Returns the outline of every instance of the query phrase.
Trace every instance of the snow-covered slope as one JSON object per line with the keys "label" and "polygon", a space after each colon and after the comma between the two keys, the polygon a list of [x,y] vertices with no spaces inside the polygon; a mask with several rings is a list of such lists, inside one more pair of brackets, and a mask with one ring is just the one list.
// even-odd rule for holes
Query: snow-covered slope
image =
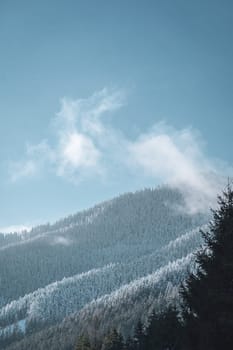
{"label": "snow-covered slope", "polygon": [[[4,261],[5,269],[0,265],[2,307],[0,311],[0,325],[6,329],[21,320],[25,320],[26,333],[34,333],[50,325],[61,322],[66,316],[69,324],[73,322],[80,329],[93,323],[93,313],[97,313],[102,318],[105,329],[107,323],[124,324],[124,329],[130,331],[137,314],[131,315],[128,306],[133,303],[135,308],[142,314],[141,305],[145,314],[153,305],[161,305],[166,298],[176,298],[178,285],[183,279],[192,260],[193,252],[202,244],[198,228],[207,222],[207,218],[200,214],[191,215],[182,210],[183,199],[180,192],[164,187],[155,190],[151,189],[124,195],[86,211],[69,217],[51,225],[47,224],[34,229],[20,240],[3,245],[0,249],[0,263]],[[117,310],[118,317],[114,316],[113,310]]]}

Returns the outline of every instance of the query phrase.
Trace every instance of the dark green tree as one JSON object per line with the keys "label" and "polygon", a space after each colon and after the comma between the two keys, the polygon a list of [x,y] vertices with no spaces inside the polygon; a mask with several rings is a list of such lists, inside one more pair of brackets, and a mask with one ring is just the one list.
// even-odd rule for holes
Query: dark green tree
{"label": "dark green tree", "polygon": [[157,314],[155,312],[151,315],[149,319],[149,323],[146,332],[146,344],[145,349],[148,350],[156,349],[157,350],[177,350],[181,348],[182,334],[182,329],[181,324],[179,321],[178,312],[175,307],[170,306],[165,310]]}
{"label": "dark green tree", "polygon": [[124,344],[122,335],[115,329],[112,330],[105,338],[102,345],[101,350],[123,350],[124,348]]}
{"label": "dark green tree", "polygon": [[125,342],[124,346],[124,350],[135,350],[134,342],[132,338],[130,337],[128,337]]}
{"label": "dark green tree", "polygon": [[134,346],[134,350],[144,350],[145,348],[145,336],[142,322],[139,320],[135,328],[133,340],[132,341]]}
{"label": "dark green tree", "polygon": [[81,335],[78,339],[77,344],[75,350],[90,350],[92,349],[88,338],[87,336]]}
{"label": "dark green tree", "polygon": [[209,228],[206,232],[202,232],[205,243],[203,247],[196,256],[197,266],[197,272],[190,274],[186,282],[181,289],[181,294],[183,298],[183,310],[184,328],[186,336],[186,348],[198,350],[217,350],[221,349],[228,350],[233,349],[233,192],[232,188],[229,184],[227,188],[218,199],[218,209],[213,211],[213,219],[210,223]]}

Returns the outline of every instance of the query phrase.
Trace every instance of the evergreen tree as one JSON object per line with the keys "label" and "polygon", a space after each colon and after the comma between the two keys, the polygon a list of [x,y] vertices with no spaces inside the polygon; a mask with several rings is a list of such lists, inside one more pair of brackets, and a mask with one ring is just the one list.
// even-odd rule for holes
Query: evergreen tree
{"label": "evergreen tree", "polygon": [[124,350],[135,350],[134,342],[132,338],[130,337],[128,337],[125,342],[124,346]]}
{"label": "evergreen tree", "polygon": [[77,346],[76,346],[75,350],[91,350],[91,346],[89,340],[87,336],[82,335],[82,336],[79,337],[77,342]]}
{"label": "evergreen tree", "polygon": [[175,307],[169,306],[166,310],[157,314],[153,313],[150,317],[148,326],[146,332],[146,344],[145,349],[148,350],[156,349],[157,350],[176,350],[180,349],[182,331],[178,316],[178,312]]}
{"label": "evergreen tree", "polygon": [[105,338],[103,342],[103,344],[101,350],[123,350],[124,348],[124,344],[122,335],[119,333],[118,333],[116,329],[113,329]]}
{"label": "evergreen tree", "polygon": [[143,325],[141,321],[139,320],[135,328],[133,343],[134,343],[134,349],[137,350],[144,350],[145,346],[145,336],[143,328]]}
{"label": "evergreen tree", "polygon": [[198,265],[197,272],[190,274],[186,282],[182,287],[181,292],[183,299],[183,315],[187,347],[189,349],[202,350],[233,349],[233,250],[233,192],[232,188],[229,184],[223,195],[218,197],[219,208],[213,212],[213,219],[210,224],[207,232],[202,232],[205,241],[205,245],[197,255],[197,260]]}

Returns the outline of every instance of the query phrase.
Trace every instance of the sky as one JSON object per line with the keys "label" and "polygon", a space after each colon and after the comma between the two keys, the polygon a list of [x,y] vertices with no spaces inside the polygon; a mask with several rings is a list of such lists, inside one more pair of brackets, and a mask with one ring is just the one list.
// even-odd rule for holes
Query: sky
{"label": "sky", "polygon": [[[225,177],[232,175],[233,147],[233,98],[233,1],[198,0],[194,1],[180,0],[58,0],[22,1],[0,0],[0,7],[0,184],[0,231],[6,232],[58,219],[128,191],[133,191],[166,183],[186,189],[190,204],[189,210],[195,211],[211,203],[224,182]],[[202,200],[196,199],[193,193],[199,193]]]}

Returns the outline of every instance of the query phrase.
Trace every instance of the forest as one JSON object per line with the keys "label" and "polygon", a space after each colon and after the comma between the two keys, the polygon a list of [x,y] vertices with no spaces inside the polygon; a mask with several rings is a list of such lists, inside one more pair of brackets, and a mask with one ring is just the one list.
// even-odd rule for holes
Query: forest
{"label": "forest", "polygon": [[196,253],[196,259],[197,267],[196,271],[188,275],[186,279],[180,287],[180,301],[178,307],[170,306],[158,313],[154,311],[148,317],[147,324],[142,324],[140,318],[131,338],[124,339],[122,335],[115,329],[111,330],[102,340],[99,344],[92,339],[92,344],[84,334],[78,338],[75,350],[93,349],[110,350],[193,350],[202,350],[233,349],[233,335],[232,331],[233,323],[233,214],[233,189],[228,185],[227,189],[218,199],[219,208],[213,211],[213,219],[209,225],[208,230],[202,232],[204,243],[203,247]]}
{"label": "forest", "polygon": [[[2,252],[15,253],[15,258],[9,264],[17,260],[22,262],[21,274],[25,266],[22,251],[32,258],[31,274],[36,267],[43,268],[40,264],[46,254],[43,245],[53,253],[54,263],[58,262],[61,247],[67,255],[76,250],[77,261],[70,259],[76,274],[65,276],[59,280],[51,275],[49,270],[37,275],[52,281],[46,285],[40,282],[40,288],[31,285],[32,290],[27,293],[9,285],[8,292],[13,294],[9,302],[3,299],[0,311],[0,333],[1,348],[9,350],[47,349],[82,350],[117,350],[121,349],[130,350],[136,349],[145,350],[216,350],[224,343],[224,349],[232,349],[232,337],[230,333],[233,316],[232,292],[233,260],[232,256],[233,200],[233,189],[229,186],[218,200],[220,206],[209,215],[189,214],[177,209],[177,205],[182,205],[182,196],[179,192],[166,188],[146,190],[133,194],[128,194],[84,212],[57,222],[33,229],[31,233],[16,240],[2,245]],[[78,255],[80,246],[89,248],[87,258],[82,254]],[[28,246],[40,256],[34,256],[27,250]],[[71,246],[66,244],[71,238],[74,242]],[[138,220],[138,213],[144,220]],[[53,244],[59,238],[59,244]],[[61,244],[62,238],[67,242]]]}

